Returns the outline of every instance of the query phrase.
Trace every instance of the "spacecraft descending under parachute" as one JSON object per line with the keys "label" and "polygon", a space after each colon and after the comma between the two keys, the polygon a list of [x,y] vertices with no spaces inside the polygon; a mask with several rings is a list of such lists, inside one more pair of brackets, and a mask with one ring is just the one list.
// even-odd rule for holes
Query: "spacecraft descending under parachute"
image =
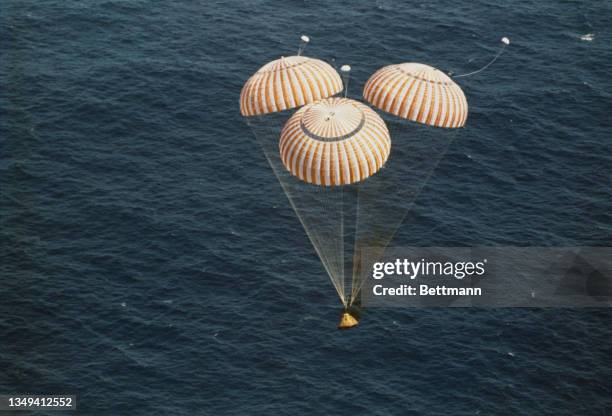
{"label": "spacecraft descending under parachute", "polygon": [[[240,111],[253,132],[321,261],[344,307],[338,328],[345,329],[358,325],[355,307],[358,303],[363,279],[360,264],[361,250],[366,247],[378,247],[381,256],[415,199],[446,150],[453,136],[439,131],[464,127],[468,114],[467,100],[461,88],[446,74],[430,66],[417,63],[405,63],[383,67],[373,74],[364,86],[363,99],[381,113],[358,101],[345,97],[350,66],[343,65],[344,81],[332,66],[320,60],[301,55],[310,38],[303,35],[297,56],[282,57],[266,64],[247,80],[242,89],[240,99]],[[400,204],[389,202],[388,194],[399,196]],[[476,73],[491,65],[501,54],[502,50],[494,59]],[[504,48],[510,41],[503,38]]]}

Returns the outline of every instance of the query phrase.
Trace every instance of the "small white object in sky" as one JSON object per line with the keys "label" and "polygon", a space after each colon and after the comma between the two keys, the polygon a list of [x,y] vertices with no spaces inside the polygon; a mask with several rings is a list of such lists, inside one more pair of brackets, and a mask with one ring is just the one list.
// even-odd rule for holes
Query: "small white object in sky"
{"label": "small white object in sky", "polygon": [[349,72],[351,69],[350,65],[344,65],[340,68],[341,70],[341,71],[345,72]]}
{"label": "small white object in sky", "polygon": [[509,38],[505,37],[504,36],[501,40],[504,44],[509,45],[510,43],[510,42]]}

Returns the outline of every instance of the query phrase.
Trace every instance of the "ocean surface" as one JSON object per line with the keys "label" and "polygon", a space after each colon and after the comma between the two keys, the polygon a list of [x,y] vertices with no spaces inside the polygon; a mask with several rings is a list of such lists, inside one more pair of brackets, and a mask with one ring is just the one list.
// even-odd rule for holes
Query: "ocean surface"
{"label": "ocean surface", "polygon": [[296,52],[301,33],[312,38],[304,54],[325,60],[337,68],[348,63],[353,67],[349,96],[360,99],[363,83],[379,66],[406,61],[423,62],[457,74],[479,69],[499,50],[502,35],[513,41],[496,64],[477,76],[459,79],[470,103],[470,116],[395,237],[395,246],[611,246],[612,234],[612,1],[475,2],[321,1],[5,1],[0,12],[0,393],[78,394],[78,415],[612,415],[612,312],[608,309],[367,309],[359,328],[342,333],[335,328],[340,310],[338,299],[320,262],[238,109],[241,84],[265,62]]}

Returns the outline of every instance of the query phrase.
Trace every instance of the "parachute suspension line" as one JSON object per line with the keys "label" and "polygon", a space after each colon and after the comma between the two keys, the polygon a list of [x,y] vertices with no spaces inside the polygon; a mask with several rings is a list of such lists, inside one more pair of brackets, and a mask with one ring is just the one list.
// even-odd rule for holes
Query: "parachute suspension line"
{"label": "parachute suspension line", "polygon": [[411,212],[415,202],[418,197],[429,181],[429,180],[437,168],[440,162],[446,153],[451,144],[454,139],[451,139],[441,154],[439,159],[431,169],[426,176],[420,188],[414,195],[412,199],[408,201],[407,207],[408,207],[402,215],[397,224],[397,225],[384,241],[382,248],[386,248],[392,240],[397,232],[397,231],[408,215]]}
{"label": "parachute suspension line", "polygon": [[[322,209],[321,216],[315,220],[321,221],[319,224],[322,232],[327,231],[327,234],[319,235],[317,252],[318,251],[323,262],[327,262],[329,271],[328,273],[338,293],[343,305],[346,303],[342,265],[342,224],[341,220],[342,198],[342,194],[337,188],[329,187],[323,187],[303,184],[307,189],[311,189],[317,196],[317,203]],[[312,213],[313,216],[319,216],[319,213]],[[299,179],[291,178],[296,181]],[[326,220],[330,222],[325,223]]]}
{"label": "parachute suspension line", "polygon": [[[280,176],[277,171],[277,169],[272,163],[267,151],[263,150],[269,163],[272,167],[275,174],[281,185],[281,186],[300,222],[307,234],[330,279],[343,305],[346,304],[344,289],[339,280],[337,274],[338,267],[325,255],[321,249],[322,243],[312,231],[310,224],[307,224],[300,210],[295,203],[287,184]],[[329,210],[328,206],[324,206],[323,211],[328,212]],[[329,251],[337,251],[337,249]]]}
{"label": "parachute suspension line", "polygon": [[[376,212],[372,213],[368,217],[368,209],[362,204],[362,200],[368,195],[368,191],[374,183],[382,181],[379,176],[386,174],[383,169],[378,175],[369,179],[370,183],[359,183],[357,187],[356,209],[355,220],[355,234],[353,254],[353,270],[351,282],[351,292],[348,307],[351,307],[357,298],[363,285],[361,266],[362,258],[361,245],[364,239],[360,238],[360,233],[367,225],[371,223],[371,218],[376,216]],[[399,131],[400,124],[396,123],[391,124],[387,123],[390,136],[393,141]],[[374,221],[381,220],[378,218],[374,218]],[[371,250],[372,244],[368,244]]]}
{"label": "parachute suspension line", "polygon": [[[344,188],[341,184],[339,188],[340,198],[340,223],[339,238],[338,240],[340,245],[339,250],[341,254],[339,261],[339,269],[341,273],[341,282],[343,294],[346,294],[345,283],[344,256]],[[343,296],[343,306],[347,307],[347,300],[345,296]]]}
{"label": "parachute suspension line", "polygon": [[[343,209],[342,188],[313,186],[314,192],[319,195],[319,203],[322,208],[322,220],[327,219],[332,221],[337,220],[339,227],[335,230],[333,223],[330,231],[328,226],[329,235],[323,235],[316,245],[316,249],[322,261],[327,264],[328,274],[342,302],[343,306],[346,306],[347,302],[345,291],[344,279],[343,240],[344,242],[343,227]],[[306,225],[305,228],[310,236],[310,231]],[[307,221],[303,221],[303,226],[306,222]]]}
{"label": "parachute suspension line", "polygon": [[360,272],[360,264],[361,260],[359,242],[360,207],[360,200],[359,195],[361,184],[357,184],[357,190],[355,220],[353,258],[353,270],[351,282],[351,292],[348,307],[352,306],[359,292],[356,289],[359,285],[357,280]]}
{"label": "parachute suspension line", "polygon": [[[304,216],[310,212],[306,211],[301,211],[305,208],[297,205],[294,198],[304,194],[298,191],[294,196],[290,188],[294,186],[304,186],[308,195],[317,199],[316,203],[322,210],[324,218],[330,218],[330,211],[333,215],[333,209],[329,209],[335,195],[328,195],[332,192],[325,188],[312,187],[299,183],[297,179],[292,177],[286,172],[278,154],[278,142],[276,138],[279,128],[272,128],[268,131],[261,132],[257,123],[252,123],[247,118],[247,122],[263,150],[266,159],[271,167],[301,224],[306,232],[332,283],[343,305],[347,305],[342,275],[338,266],[338,261],[333,259],[340,253],[338,247],[323,247],[331,241],[338,240],[325,235],[321,235],[322,232],[329,231],[325,229],[325,224],[317,226],[309,221],[316,216],[310,213],[312,217],[308,219]],[[332,258],[330,259],[326,253]]]}
{"label": "parachute suspension line", "polygon": [[510,43],[510,39],[506,37],[502,37],[501,41],[503,45],[501,49],[495,56],[491,61],[481,68],[475,71],[469,73],[458,75],[453,76],[451,72],[448,74],[454,77],[454,78],[458,78],[471,76],[479,73],[485,70],[486,69],[491,65],[502,55],[506,48]]}
{"label": "parachute suspension line", "polygon": [[[421,182],[417,188],[412,191],[403,190],[402,185],[398,177],[391,185],[396,197],[402,200],[404,209],[402,209],[399,216],[394,219],[389,218],[390,225],[387,223],[376,231],[376,246],[369,244],[373,248],[381,250],[375,254],[381,256],[393,239],[397,231],[413,208],[416,200],[431,178],[437,167],[444,157],[456,136],[452,134],[446,143],[442,143],[442,148],[437,152],[439,156],[432,165],[428,167],[425,176],[418,180]],[[360,269],[360,264],[354,264],[351,295],[348,307],[352,306],[354,302],[357,298],[364,284],[363,273]],[[356,234],[360,223],[367,225],[381,220],[375,217],[381,213],[379,212],[365,212],[367,218],[364,219],[359,213],[361,209],[360,203],[363,198],[379,197],[381,195],[368,195],[367,188],[364,192],[360,192],[360,196],[357,203],[358,208]],[[391,138],[397,137],[411,128],[412,124],[393,123],[390,127]],[[425,131],[434,132],[427,127],[419,127]],[[370,181],[379,180],[382,178],[373,177]],[[355,251],[357,254],[357,239]],[[398,143],[401,141],[397,140],[394,142]],[[396,152],[400,150],[396,148]]]}
{"label": "parachute suspension line", "polygon": [[310,40],[308,36],[304,35],[303,34],[300,38],[300,43],[297,54],[299,56],[301,56],[302,53],[305,49]]}
{"label": "parachute suspension line", "polygon": [[348,88],[351,68],[350,65],[343,65],[341,68],[341,72],[343,73],[344,91],[344,98],[347,98],[348,92]]}
{"label": "parachute suspension line", "polygon": [[[349,84],[351,67],[347,63],[340,68],[342,74],[342,78],[344,86],[344,98],[347,98],[348,94],[348,88]],[[345,278],[344,255],[344,200],[343,198],[342,205],[341,219],[342,235],[342,266],[341,264],[343,274],[342,279],[344,283]],[[353,262],[355,262],[356,251],[354,249],[353,254]],[[348,302],[351,301],[350,299],[346,299],[348,300],[344,304],[345,308],[348,307]],[[353,286],[352,281],[351,283],[351,289]],[[350,297],[352,298],[352,292]],[[352,275],[354,276],[354,272]],[[357,227],[357,225],[354,226]]]}

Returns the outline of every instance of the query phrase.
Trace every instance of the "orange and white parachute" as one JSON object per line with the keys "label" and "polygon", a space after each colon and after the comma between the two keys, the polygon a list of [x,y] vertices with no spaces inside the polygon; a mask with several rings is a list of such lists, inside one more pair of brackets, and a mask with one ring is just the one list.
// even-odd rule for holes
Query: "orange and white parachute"
{"label": "orange and white parachute", "polygon": [[376,173],[387,161],[392,146],[389,132],[383,120],[369,107],[355,100],[334,97],[326,99],[303,107],[288,120],[282,131],[279,144],[281,160],[287,170],[307,183],[326,186],[347,185],[361,181]]}
{"label": "orange and white parachute", "polygon": [[243,116],[252,116],[278,112],[302,106],[339,93],[343,88],[342,80],[336,70],[328,64],[320,60],[303,56],[290,56],[277,59],[266,64],[247,80],[242,89],[240,99],[240,111]]}
{"label": "orange and white parachute", "polygon": [[456,128],[464,126],[468,115],[468,105],[465,95],[460,87],[448,76],[439,70],[430,66],[418,63],[404,63],[386,66],[380,69],[370,77],[364,88],[363,95],[365,100],[375,107],[399,117],[423,124],[446,128]]}

